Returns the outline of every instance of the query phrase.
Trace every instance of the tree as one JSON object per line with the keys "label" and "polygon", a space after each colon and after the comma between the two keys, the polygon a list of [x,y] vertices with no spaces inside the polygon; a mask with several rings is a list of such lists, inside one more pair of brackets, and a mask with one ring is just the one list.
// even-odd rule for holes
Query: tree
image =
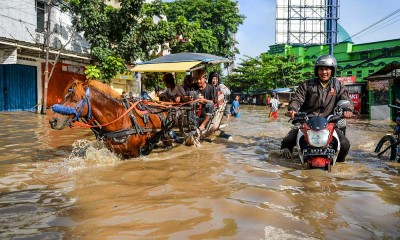
{"label": "tree", "polygon": [[[73,39],[75,37],[76,33],[75,29],[71,29],[71,35],[69,35],[66,43],[62,44],[60,40],[52,39],[59,42],[61,46],[58,50],[58,52],[55,56],[53,62],[50,62],[50,47],[52,38],[52,34],[55,32],[51,30],[51,16],[52,8],[58,5],[59,0],[48,0],[46,4],[47,19],[46,24],[44,36],[43,48],[45,56],[44,84],[43,104],[41,110],[41,114],[46,114],[47,106],[48,85],[50,81],[55,68],[60,58],[61,53],[65,48]],[[49,72],[49,64],[51,64],[51,69]]]}
{"label": "tree", "polygon": [[230,75],[227,80],[227,84],[233,89],[239,89],[244,92],[249,92],[264,89],[271,89],[283,87],[289,87],[295,85],[304,80],[310,75],[310,71],[308,69],[312,64],[299,62],[297,57],[290,53],[286,54],[286,56],[276,55],[272,55],[267,53],[263,53],[254,58],[246,56],[239,65],[235,71],[235,73]]}
{"label": "tree", "polygon": [[170,48],[173,53],[182,52],[200,52],[213,54],[233,59],[234,55],[240,53],[235,46],[236,42],[235,35],[238,31],[238,27],[242,24],[245,18],[244,15],[240,15],[237,2],[230,0],[175,0],[177,1],[167,3],[166,14],[168,21],[174,28],[177,37],[174,41],[170,41]]}
{"label": "tree", "polygon": [[[239,51],[235,47],[236,41],[234,37],[239,25],[243,23],[244,17],[238,13],[237,2],[229,0],[212,1],[206,0],[179,0],[175,2],[164,3],[160,0],[156,0],[150,3],[146,3],[142,0],[123,0],[118,7],[106,5],[104,0],[69,0],[67,6],[73,17],[73,23],[79,32],[84,32],[84,36],[91,45],[92,56],[97,60],[97,65],[89,68],[88,72],[100,69],[100,80],[108,82],[119,72],[123,71],[124,63],[133,63],[140,59],[144,61],[154,58],[165,48],[171,48],[172,53],[187,51],[209,53],[232,58]],[[145,79],[147,86],[157,85],[157,80],[148,75]],[[99,74],[97,71],[91,75]]]}
{"label": "tree", "polygon": [[[104,0],[69,0],[67,6],[73,17],[73,24],[79,32],[84,32],[84,36],[91,46],[91,52],[98,64],[89,68],[92,70],[100,70],[100,78],[105,82],[109,82],[116,74],[125,70],[125,63],[133,63],[139,59],[144,60],[148,60],[152,54],[159,52],[161,47],[165,46],[165,43],[175,38],[175,34],[169,24],[161,17],[166,5],[159,0],[148,3],[138,0],[126,0],[120,1],[119,7],[107,5]],[[158,19],[156,22],[154,18]]]}

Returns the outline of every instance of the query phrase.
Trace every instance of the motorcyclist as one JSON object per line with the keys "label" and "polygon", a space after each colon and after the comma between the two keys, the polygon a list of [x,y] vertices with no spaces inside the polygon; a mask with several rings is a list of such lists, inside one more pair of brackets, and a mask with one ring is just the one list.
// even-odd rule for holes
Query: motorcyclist
{"label": "motorcyclist", "polygon": [[[309,117],[316,116],[326,117],[332,114],[336,105],[339,100],[350,100],[348,92],[335,77],[335,73],[337,68],[337,63],[335,58],[330,55],[323,55],[318,57],[314,66],[314,78],[305,81],[300,84],[290,102],[288,108],[287,116],[293,119],[297,112],[306,112]],[[298,129],[293,129],[283,138],[281,145],[282,152],[284,156],[290,156],[296,143],[296,140]],[[339,162],[344,162],[347,154],[350,148],[350,142],[341,131],[337,131],[338,136],[340,141],[341,147],[337,160]],[[349,119],[353,114],[353,106],[351,103],[349,109],[344,109],[343,116]]]}

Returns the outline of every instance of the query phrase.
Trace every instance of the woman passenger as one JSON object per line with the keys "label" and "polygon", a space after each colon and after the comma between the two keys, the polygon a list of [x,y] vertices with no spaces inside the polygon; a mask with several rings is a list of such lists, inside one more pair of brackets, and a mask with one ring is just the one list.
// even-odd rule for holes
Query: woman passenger
{"label": "woman passenger", "polygon": [[[218,73],[214,72],[212,72],[209,74],[208,83],[214,86],[217,90],[217,92],[221,92],[224,96],[224,100],[228,100],[228,98],[231,93],[230,89],[220,81],[220,79]],[[230,115],[228,104],[226,104],[224,111],[224,116],[226,116],[228,121],[229,121]]]}

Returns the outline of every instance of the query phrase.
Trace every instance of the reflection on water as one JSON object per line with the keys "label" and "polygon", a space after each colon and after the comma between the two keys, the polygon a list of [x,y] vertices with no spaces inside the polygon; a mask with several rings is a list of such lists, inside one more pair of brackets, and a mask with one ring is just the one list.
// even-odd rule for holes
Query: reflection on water
{"label": "reflection on water", "polygon": [[318,170],[305,170],[297,159],[282,159],[279,155],[279,143],[291,126],[286,119],[268,120],[266,109],[262,107],[242,106],[241,118],[231,120],[225,131],[234,137],[229,141],[212,136],[211,142],[203,142],[200,148],[177,145],[169,149],[157,148],[149,156],[123,161],[106,149],[102,143],[95,141],[90,130],[80,129],[51,130],[48,125],[48,117],[26,112],[0,113],[0,238],[59,239],[218,239],[342,239],[344,235],[348,239],[392,239],[400,237],[400,222],[399,163],[381,161],[372,154],[378,139],[392,130],[388,123],[356,119],[349,120],[348,135],[353,147],[345,163],[338,163],[331,173]]}

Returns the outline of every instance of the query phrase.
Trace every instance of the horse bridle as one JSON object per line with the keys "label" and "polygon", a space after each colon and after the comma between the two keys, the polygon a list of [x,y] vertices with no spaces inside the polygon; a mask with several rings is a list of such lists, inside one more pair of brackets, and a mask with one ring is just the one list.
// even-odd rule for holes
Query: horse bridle
{"label": "horse bridle", "polygon": [[[85,91],[85,95],[79,102],[75,108],[66,106],[59,104],[54,104],[52,108],[53,112],[55,112],[64,115],[72,115],[76,116],[71,120],[75,121],[78,121],[81,117],[83,110],[86,105],[88,106],[88,110],[87,114],[85,118],[88,122],[92,117],[91,111],[90,94],[90,89],[88,86]],[[63,102],[65,102],[66,98],[73,92],[73,88],[69,89],[69,92],[65,97]]]}

